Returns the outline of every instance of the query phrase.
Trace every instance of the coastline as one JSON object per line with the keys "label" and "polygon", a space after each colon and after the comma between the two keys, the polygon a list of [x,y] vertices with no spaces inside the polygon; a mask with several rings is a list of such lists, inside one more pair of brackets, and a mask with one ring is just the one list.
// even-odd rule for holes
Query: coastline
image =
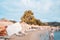
{"label": "coastline", "polygon": [[51,29],[53,29],[55,33],[56,27],[44,26],[33,25],[29,25],[25,23],[21,23],[18,25],[22,25],[19,27],[22,27],[22,30],[20,30],[20,33],[14,34],[11,36],[10,36],[9,40],[49,40],[49,37]]}
{"label": "coastline", "polygon": [[[49,36],[47,32],[48,31],[40,30],[33,30],[35,31],[30,31],[29,33],[29,31],[24,35],[20,36],[12,35],[10,39],[8,40],[44,40],[44,39],[48,40],[49,39],[48,36]],[[44,37],[44,38],[43,39],[43,37]]]}
{"label": "coastline", "polygon": [[[49,36],[50,26],[43,26],[33,25],[29,25],[25,23],[21,23],[22,27],[22,28],[21,32],[23,32],[18,35],[15,34],[11,36],[9,40],[49,40]],[[33,28],[34,29],[31,28],[32,26]]]}

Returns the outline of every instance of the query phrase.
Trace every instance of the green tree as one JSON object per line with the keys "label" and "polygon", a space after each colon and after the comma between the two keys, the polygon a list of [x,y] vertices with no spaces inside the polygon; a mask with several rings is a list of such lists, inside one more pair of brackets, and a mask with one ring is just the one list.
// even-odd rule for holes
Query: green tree
{"label": "green tree", "polygon": [[24,14],[21,19],[22,21],[20,22],[26,22],[24,23],[30,24],[41,25],[43,23],[41,21],[35,18],[32,11],[30,10],[26,11],[25,10]]}

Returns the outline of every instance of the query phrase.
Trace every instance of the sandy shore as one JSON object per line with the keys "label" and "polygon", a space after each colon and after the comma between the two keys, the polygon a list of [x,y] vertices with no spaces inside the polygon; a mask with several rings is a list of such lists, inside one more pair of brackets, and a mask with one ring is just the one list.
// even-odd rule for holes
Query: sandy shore
{"label": "sandy shore", "polygon": [[[12,35],[9,40],[48,40],[48,32],[46,31],[49,31],[50,27],[51,26],[43,26],[33,25],[29,25],[25,23],[21,23],[22,27],[21,33],[22,32],[24,32],[24,34],[20,35],[21,36]],[[37,28],[34,30],[30,30],[31,27]],[[25,32],[25,31],[26,31],[27,32]]]}
{"label": "sandy shore", "polygon": [[43,31],[37,30],[33,31],[29,31],[25,33],[25,35],[20,36],[12,35],[9,40],[42,40],[39,38],[43,35],[44,36],[46,32],[47,31],[41,30]]}
{"label": "sandy shore", "polygon": [[[9,40],[49,40],[49,34],[50,26],[43,26],[33,25],[29,25],[25,23],[21,23],[22,27],[21,25],[22,29],[22,30],[19,31],[21,32],[23,32],[18,35],[15,34],[10,37],[9,36]],[[20,24],[19,23],[19,25],[20,25]]]}
{"label": "sandy shore", "polygon": [[12,35],[10,39],[11,40],[37,40],[39,38],[36,38],[37,34],[39,35],[40,32],[33,31],[29,31],[31,32],[28,32],[24,35],[20,36]]}

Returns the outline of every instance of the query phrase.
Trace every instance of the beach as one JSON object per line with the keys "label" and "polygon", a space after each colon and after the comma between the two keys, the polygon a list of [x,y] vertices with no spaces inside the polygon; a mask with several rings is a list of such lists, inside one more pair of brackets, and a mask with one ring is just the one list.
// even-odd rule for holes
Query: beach
{"label": "beach", "polygon": [[32,31],[28,31],[24,34],[19,36],[20,35],[12,35],[9,40],[49,40],[49,36],[47,32],[49,31],[39,30],[34,30]]}
{"label": "beach", "polygon": [[[13,31],[13,29],[11,30],[12,27],[14,27],[14,30],[15,30],[15,27],[21,27],[22,29],[18,33],[14,33],[13,35],[10,36],[8,36],[9,38],[8,38],[9,40],[49,40],[50,30],[51,30],[51,27],[50,26],[38,26],[38,25],[29,25],[23,22],[23,23],[18,23],[18,24],[16,23],[12,25],[9,26],[10,28],[9,30],[11,30],[12,32],[15,32],[15,31]],[[15,26],[16,24],[17,26]],[[10,31],[8,31],[9,33]],[[20,26],[17,25],[20,25]],[[55,29],[54,27],[53,28]],[[13,25],[14,25],[14,26]],[[10,34],[10,33],[9,34]]]}

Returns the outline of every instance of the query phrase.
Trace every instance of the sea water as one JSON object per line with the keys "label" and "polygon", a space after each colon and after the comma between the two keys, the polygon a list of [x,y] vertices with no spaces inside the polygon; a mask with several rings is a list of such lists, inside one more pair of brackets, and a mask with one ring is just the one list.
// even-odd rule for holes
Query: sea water
{"label": "sea water", "polygon": [[56,32],[54,32],[54,40],[60,40],[60,31]]}
{"label": "sea water", "polygon": [[49,40],[49,31],[48,30],[43,33],[39,35],[42,35],[40,36],[40,40]]}

